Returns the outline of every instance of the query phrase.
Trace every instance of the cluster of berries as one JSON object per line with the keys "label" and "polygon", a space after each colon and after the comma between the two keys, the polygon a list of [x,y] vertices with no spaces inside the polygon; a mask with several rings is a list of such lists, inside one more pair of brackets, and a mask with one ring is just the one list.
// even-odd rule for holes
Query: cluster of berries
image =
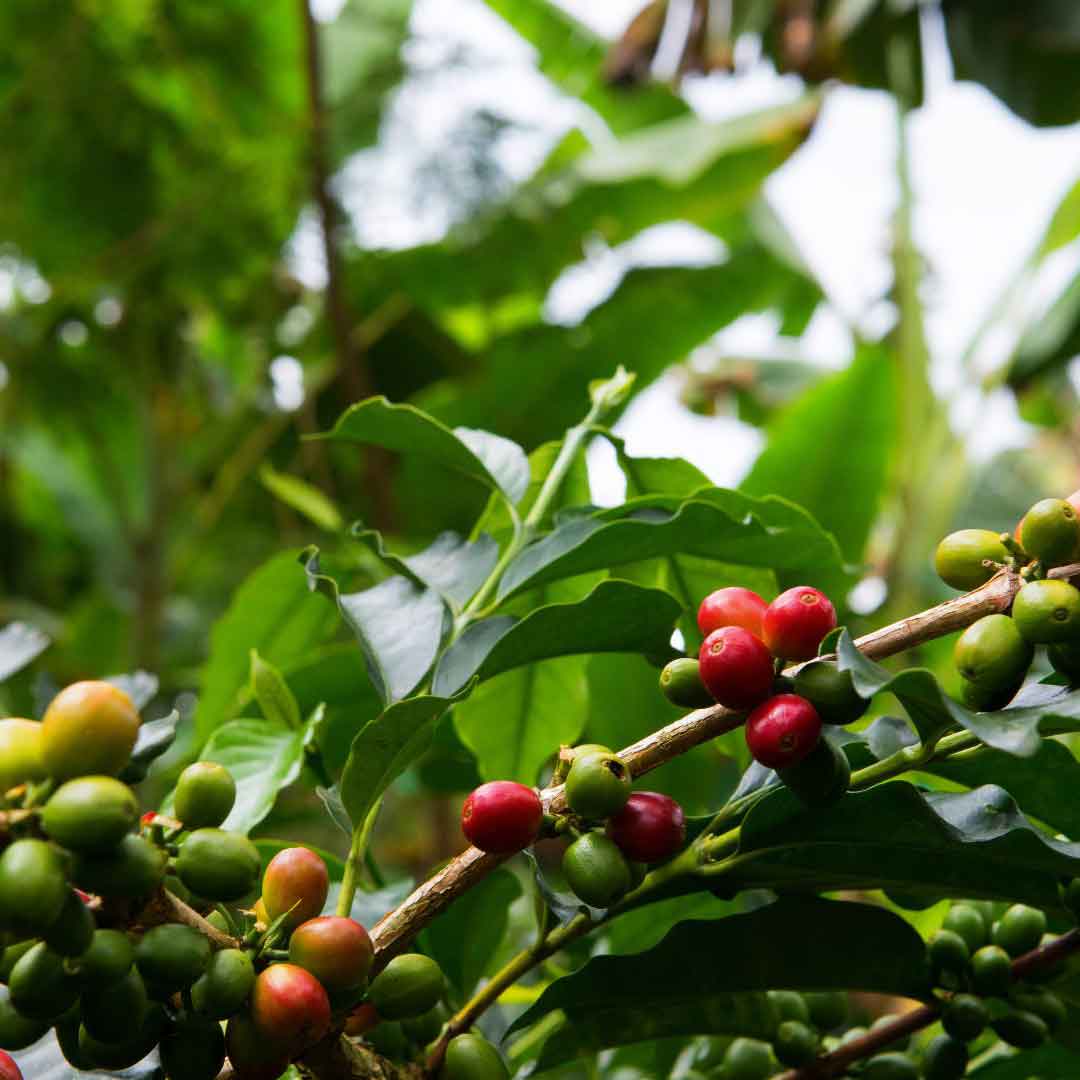
{"label": "cluster of berries", "polygon": [[1053,667],[1072,681],[1080,681],[1080,591],[1066,579],[1045,576],[1051,569],[1080,560],[1080,491],[1066,499],[1045,498],[1031,507],[1019,524],[1014,536],[977,529],[963,529],[944,538],[936,549],[935,566],[945,583],[962,590],[980,586],[1006,566],[1026,579],[1013,600],[1011,613],[987,615],[966,629],[955,645],[954,658],[961,680],[963,702],[976,711],[992,711],[1008,705],[1023,684],[1038,645],[1045,645]]}
{"label": "cluster of berries", "polygon": [[[611,906],[643,879],[647,867],[672,857],[685,842],[685,815],[678,802],[659,792],[631,792],[631,774],[625,763],[606,746],[589,744],[562,751],[556,777],[565,779],[564,792],[568,812],[557,821],[547,819],[551,833],[568,832],[574,837],[561,858],[563,874],[573,893],[586,904],[600,908]],[[512,781],[493,781],[480,786],[464,802],[461,827],[469,842],[482,851],[505,854],[519,851],[535,842],[545,829],[544,807],[536,790]]]}
{"label": "cluster of berries", "polygon": [[[679,658],[664,667],[660,677],[660,688],[672,703],[685,707],[704,707],[717,703],[736,710],[750,710],[745,725],[745,737],[753,759],[776,771],[785,784],[809,805],[824,805],[836,800],[847,788],[850,772],[846,757],[822,733],[823,723],[848,724],[862,716],[869,704],[855,692],[850,675],[832,662],[816,658],[823,639],[836,627],[836,610],[823,592],[808,586],[796,586],[769,603],[747,588],[727,587],[709,594],[698,607],[698,626],[705,638],[697,659]],[[791,679],[781,673],[784,661],[804,662]]]}

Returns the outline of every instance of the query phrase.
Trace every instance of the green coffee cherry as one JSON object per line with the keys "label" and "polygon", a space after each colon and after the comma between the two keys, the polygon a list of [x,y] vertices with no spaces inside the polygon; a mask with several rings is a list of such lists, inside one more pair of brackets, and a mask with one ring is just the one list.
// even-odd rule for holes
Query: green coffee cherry
{"label": "green coffee cherry", "polygon": [[110,776],[87,776],[71,780],[60,786],[47,802],[42,813],[42,824],[47,834],[59,844],[74,851],[91,853],[107,851],[115,846],[137,823],[139,811],[135,795],[127,785]]}
{"label": "green coffee cherry", "polygon": [[1000,688],[988,689],[961,678],[961,699],[964,705],[976,712],[993,712],[1004,708],[1011,702],[1023,685],[1025,676],[1021,673],[1014,683]]}
{"label": "green coffee cherry", "polygon": [[811,1022],[821,1031],[830,1031],[845,1024],[849,1014],[849,995],[843,991],[805,992],[802,996],[808,1008]]}
{"label": "green coffee cherry", "polygon": [[802,994],[794,991],[778,990],[767,991],[767,997],[776,1010],[778,1022],[793,1020],[806,1024],[810,1022],[810,1011],[807,1003]]}
{"label": "green coffee cherry", "polygon": [[78,958],[77,973],[81,985],[85,988],[100,988],[125,976],[130,970],[134,962],[134,947],[125,933],[114,929],[99,929],[94,932],[89,948]]}
{"label": "green coffee cherry", "polygon": [[80,1008],[76,1005],[70,1009],[55,1023],[54,1027],[57,1043],[66,1061],[75,1069],[85,1071],[92,1071],[95,1067],[93,1062],[84,1056],[79,1047],[79,1034],[81,1023]]}
{"label": "green coffee cherry", "polygon": [[101,855],[81,855],[75,860],[74,881],[82,888],[102,896],[129,899],[138,899],[149,895],[157,889],[163,879],[168,859],[166,853],[143,837],[136,834],[127,834],[112,851]]}
{"label": "green coffee cherry", "polygon": [[1074,557],[1080,544],[1080,527],[1075,510],[1066,500],[1049,498],[1038,501],[1024,516],[1021,529],[1021,542],[1026,552],[1050,567],[1070,562]]}
{"label": "green coffee cherry", "polygon": [[1080,681],[1080,641],[1062,642],[1048,646],[1047,651],[1048,658],[1056,671],[1066,676],[1074,685]]}
{"label": "green coffee cherry", "polygon": [[986,560],[1001,564],[1006,562],[1009,556],[998,534],[983,529],[963,529],[948,535],[939,543],[935,555],[935,568],[940,578],[947,584],[961,591],[966,591],[976,588],[990,579],[996,571],[995,567],[983,565]]}
{"label": "green coffee cherry", "polygon": [[440,1003],[425,1013],[417,1017],[406,1019],[401,1022],[403,1031],[410,1041],[420,1046],[425,1046],[437,1038],[443,1026],[449,1015],[445,1007]]}
{"label": "green coffee cherry", "polygon": [[233,777],[223,765],[210,762],[197,762],[184,769],[177,781],[174,797],[175,816],[189,829],[220,826],[228,816],[234,804],[236,795],[236,785]]}
{"label": "green coffee cherry", "polygon": [[165,996],[191,986],[206,970],[211,954],[210,944],[206,938],[196,930],[181,924],[171,923],[154,927],[146,932],[135,948],[135,963],[154,996]]}
{"label": "green coffee cherry", "polygon": [[445,993],[445,979],[438,963],[422,954],[404,954],[394,958],[372,982],[368,991],[368,999],[382,1019],[396,1020],[423,1015],[434,1007]]}
{"label": "green coffee cherry", "polygon": [[157,1044],[166,1025],[166,1016],[160,1007],[151,1006],[144,1017],[141,1028],[123,1042],[105,1042],[94,1038],[86,1029],[85,1024],[79,1027],[79,1053],[97,1069],[116,1070],[127,1068],[142,1060]]}
{"label": "green coffee cherry", "polygon": [[794,677],[794,693],[810,701],[824,723],[846,725],[858,720],[868,709],[871,700],[860,697],[854,688],[851,672],[841,671],[836,663],[831,661],[815,660],[802,666]]}
{"label": "green coffee cherry", "polygon": [[616,755],[591,754],[582,756],[575,755],[565,783],[565,793],[568,806],[576,814],[588,819],[602,819],[617,813],[626,803],[630,795],[632,782],[629,771]]}
{"label": "green coffee cherry", "polygon": [[862,1080],[918,1080],[919,1070],[913,1059],[903,1052],[895,1051],[875,1055],[866,1062],[861,1073]]}
{"label": "green coffee cherry", "polygon": [[611,905],[629,890],[631,881],[629,868],[625,858],[614,843],[601,832],[590,832],[582,835],[566,849],[562,862],[563,873],[572,891],[585,903],[593,907],[605,908]]}
{"label": "green coffee cherry", "polygon": [[942,1012],[942,1025],[946,1033],[955,1039],[965,1043],[977,1038],[985,1028],[989,1020],[989,1013],[981,999],[973,995],[960,993],[953,996],[945,1005]]}
{"label": "green coffee cherry", "polygon": [[391,1060],[398,1061],[405,1060],[410,1052],[410,1043],[404,1034],[401,1023],[389,1021],[383,1021],[364,1034],[364,1038],[378,1054]]}
{"label": "green coffee cherry", "polygon": [[48,775],[42,756],[42,729],[40,723],[30,720],[18,718],[0,719],[0,794],[22,783],[45,779]]}
{"label": "green coffee cherry", "polygon": [[94,1039],[106,1042],[124,1042],[133,1030],[138,1030],[150,1007],[149,997],[143,979],[137,970],[131,969],[124,976],[103,986],[97,986],[82,995],[80,1005],[82,1022],[86,1030]]}
{"label": "green coffee cherry", "polygon": [[1001,1040],[1018,1049],[1033,1049],[1045,1042],[1049,1034],[1047,1025],[1041,1017],[1033,1013],[1020,1010],[1015,1010],[991,1022],[991,1027]]}
{"label": "green coffee cherry", "polygon": [[481,1036],[471,1032],[454,1037],[447,1045],[444,1062],[440,1075],[441,1080],[506,1080],[510,1074],[506,1065],[494,1046]]}
{"label": "green coffee cherry", "polygon": [[979,949],[971,958],[971,969],[972,983],[976,993],[982,996],[1006,997],[1012,986],[1011,963],[1008,953],[998,945],[988,945]]}
{"label": "green coffee cherry", "polygon": [[969,1056],[965,1042],[946,1034],[935,1036],[928,1044],[924,1052],[922,1064],[924,1080],[958,1080],[966,1074]]}
{"label": "green coffee cherry", "polygon": [[1051,644],[1080,639],[1080,591],[1065,581],[1054,579],[1030,581],[1020,589],[1013,602],[1012,615],[1022,635],[1032,644]]}
{"label": "green coffee cherry", "polygon": [[970,960],[970,952],[964,939],[954,931],[942,929],[932,934],[927,942],[928,958],[936,979],[945,973],[955,976],[963,974],[966,970]]}
{"label": "green coffee cherry", "polygon": [[224,1020],[236,1013],[248,998],[255,979],[255,972],[250,954],[240,949],[224,949],[213,953],[204,972],[192,986],[191,992],[193,1005],[199,1012],[214,1020]]}
{"label": "green coffee cherry", "polygon": [[207,899],[219,901],[234,901],[250,893],[257,883],[261,869],[261,860],[257,849],[247,837],[215,828],[200,828],[189,835],[182,845],[176,866],[179,877],[192,892]]}
{"label": "green coffee cherry", "polygon": [[698,660],[688,657],[674,659],[664,667],[659,678],[660,688],[666,698],[673,704],[683,708],[696,709],[712,706],[716,703],[701,681]]}
{"label": "green coffee cherry", "polygon": [[37,943],[33,937],[6,947],[0,955],[0,983],[6,985],[10,977],[10,973],[18,959],[27,952]]}
{"label": "green coffee cherry", "polygon": [[817,1033],[807,1024],[796,1020],[786,1020],[778,1025],[772,1040],[772,1045],[776,1058],[783,1064],[797,1068],[809,1063],[816,1057],[819,1041]]}
{"label": "green coffee cherry", "polygon": [[1016,990],[1012,995],[1010,1000],[1017,1009],[1037,1015],[1042,1019],[1051,1033],[1057,1030],[1067,1019],[1067,1010],[1063,1001],[1056,993],[1041,987],[1025,986]]}
{"label": "green coffee cherry", "polygon": [[17,1010],[12,1002],[9,987],[0,986],[0,1048],[9,1051],[18,1051],[31,1045],[44,1035],[50,1026],[49,1020],[35,1020],[23,1015]]}
{"label": "green coffee cherry", "polygon": [[793,765],[777,771],[779,778],[807,807],[822,808],[837,802],[848,790],[851,775],[850,764],[844,752],[827,738],[821,737],[805,758]]}
{"label": "green coffee cherry", "polygon": [[58,917],[70,892],[60,859],[55,850],[43,841],[35,839],[22,839],[14,842],[0,856],[0,926],[15,928],[32,932],[40,932],[48,928]]}
{"label": "green coffee cherry", "polygon": [[723,1056],[722,1073],[724,1080],[766,1080],[774,1072],[774,1059],[769,1045],[758,1040],[741,1037],[733,1039]]}
{"label": "green coffee cherry", "polygon": [[73,1005],[78,995],[78,984],[65,968],[63,958],[42,942],[34,946],[15,963],[8,984],[12,1003],[19,1012],[30,1019],[53,1021]]}
{"label": "green coffee cherry", "polygon": [[74,891],[70,891],[59,916],[43,935],[47,945],[58,954],[68,957],[78,957],[90,947],[95,929],[94,919],[86,905]]}
{"label": "green coffee cherry", "polygon": [[964,940],[970,953],[988,943],[988,928],[980,911],[968,904],[956,903],[951,906],[943,921],[943,928],[959,934]]}
{"label": "green coffee cherry", "polygon": [[161,1038],[159,1050],[162,1065],[169,1080],[215,1080],[222,1068],[226,1054],[224,1034],[219,1024],[203,1017],[184,1014]]}
{"label": "green coffee cherry", "polygon": [[1046,914],[1039,910],[1022,904],[1013,904],[994,925],[993,943],[1004,949],[1010,956],[1015,957],[1030,951],[1039,945],[1047,926]]}
{"label": "green coffee cherry", "polygon": [[1002,689],[1013,684],[1028,671],[1033,657],[1033,647],[1021,634],[1015,621],[1005,614],[991,614],[976,621],[961,634],[954,647],[954,661],[961,676],[985,690]]}

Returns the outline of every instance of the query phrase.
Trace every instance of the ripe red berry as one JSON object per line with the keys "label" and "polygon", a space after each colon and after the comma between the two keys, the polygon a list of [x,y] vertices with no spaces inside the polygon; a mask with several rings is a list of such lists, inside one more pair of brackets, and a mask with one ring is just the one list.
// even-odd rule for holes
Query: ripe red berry
{"label": "ripe red berry", "polygon": [[745,732],[747,744],[754,759],[769,768],[780,769],[792,766],[807,756],[821,737],[822,722],[812,703],[795,694],[781,694],[770,698],[753,710],[747,719]]}
{"label": "ripe red berry", "polygon": [[359,923],[348,917],[320,916],[301,924],[293,933],[289,942],[289,960],[313,974],[328,991],[348,990],[359,985],[366,978],[373,961],[373,946],[366,929]]}
{"label": "ripe red berry", "polygon": [[821,641],[837,624],[835,609],[827,597],[820,591],[808,586],[798,586],[784,592],[769,605],[763,620],[764,641],[774,655],[789,660],[807,660],[816,656]]}
{"label": "ripe red berry", "polygon": [[0,1050],[0,1080],[23,1080],[23,1075],[15,1061],[9,1054],[4,1051]]}
{"label": "ripe red berry", "polygon": [[763,642],[742,627],[726,626],[712,632],[706,637],[699,652],[699,667],[702,683],[717,702],[732,709],[751,708],[767,697],[771,691],[774,677],[772,657]]}
{"label": "ripe red berry", "polygon": [[697,615],[699,629],[704,636],[721,627],[730,625],[739,626],[758,637],[762,638],[762,620],[768,605],[757,593],[742,587],[733,586],[717,590],[709,594],[700,604]]}
{"label": "ripe red berry", "polygon": [[609,820],[607,830],[609,836],[627,859],[637,862],[654,863],[666,859],[681,848],[685,839],[685,816],[681,805],[675,800],[661,793],[644,791],[631,794],[625,806]]}
{"label": "ripe red berry", "polygon": [[329,1029],[331,1010],[326,991],[316,978],[306,970],[292,963],[276,963],[264,969],[255,980],[251,998],[251,1017],[258,1032],[268,1041],[288,1050],[291,1056],[318,1041]]}
{"label": "ripe red berry", "polygon": [[306,847],[298,846],[284,849],[271,858],[264,874],[262,886],[262,900],[269,919],[274,920],[288,912],[287,925],[291,929],[310,919],[320,915],[327,898],[329,887],[329,875],[325,864],[320,856]]}
{"label": "ripe red berry", "polygon": [[543,817],[542,803],[536,791],[522,784],[510,781],[493,781],[480,786],[466,798],[462,811],[462,830],[471,844],[483,851],[494,853],[513,853],[533,844],[539,834]]}

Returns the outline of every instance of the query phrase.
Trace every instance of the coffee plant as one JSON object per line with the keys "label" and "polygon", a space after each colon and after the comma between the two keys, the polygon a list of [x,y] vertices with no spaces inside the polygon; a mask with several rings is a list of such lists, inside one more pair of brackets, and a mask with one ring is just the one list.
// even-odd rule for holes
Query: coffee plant
{"label": "coffee plant", "polygon": [[[364,549],[386,569],[379,584],[352,592],[347,552],[307,549],[291,570],[337,609],[382,700],[378,715],[359,726],[336,784],[320,756],[321,706],[306,718],[283,672],[253,651],[249,692],[264,718],[221,723],[158,807],[140,805],[141,781],[177,735],[179,714],[141,723],[154,683],[145,675],[77,682],[57,692],[40,717],[0,720],[0,931],[0,1076],[7,1080],[84,1071],[175,1080],[402,1077],[478,1080],[541,1074],[618,1076],[622,1061],[670,1078],[1004,1078],[1073,1075],[1079,1059],[1080,861],[1076,804],[1080,768],[1063,739],[1080,729],[1080,533],[1075,496],[1037,500],[1012,535],[968,528],[943,539],[933,560],[941,579],[964,594],[853,640],[827,594],[848,580],[836,541],[793,502],[712,487],[683,461],[631,458],[603,421],[625,398],[633,379],[623,371],[591,387],[591,408],[561,442],[533,452],[482,430],[450,429],[417,409],[374,397],[352,406],[323,438],[337,444],[365,443],[452,468],[488,490],[488,503],[469,537],[443,532],[421,551],[399,554],[359,523],[347,550]],[[370,841],[387,789],[431,748],[444,715],[454,716],[493,776],[465,798],[460,821],[464,850],[406,894],[381,884]],[[541,746],[513,720],[533,682],[553,679],[551,660],[599,653],[636,654],[647,679],[628,689],[692,710],[624,748],[578,741],[603,725],[551,722]],[[317,788],[328,819],[350,834],[345,860],[303,844],[256,845],[247,835],[298,776]],[[710,813],[690,817],[675,798],[639,784],[649,772],[709,742],[723,754],[694,762],[714,800]],[[630,483],[626,502],[606,510],[578,501],[584,445],[592,438],[610,441]],[[927,669],[886,667],[880,660],[952,634],[963,700],[954,700]],[[533,898],[530,925],[508,937],[506,920],[524,881]],[[10,673],[37,655],[17,633],[5,633],[3,667]],[[589,709],[628,707],[616,692]],[[737,779],[724,775],[724,763],[746,763]]]}

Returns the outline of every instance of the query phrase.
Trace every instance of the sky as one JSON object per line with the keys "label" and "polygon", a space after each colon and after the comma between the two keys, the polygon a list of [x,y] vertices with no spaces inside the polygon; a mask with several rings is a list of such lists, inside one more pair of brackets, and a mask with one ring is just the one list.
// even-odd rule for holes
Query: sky
{"label": "sky", "polygon": [[[927,263],[927,327],[934,359],[933,381],[952,400],[953,424],[965,434],[976,459],[1029,440],[1031,433],[1017,416],[1011,395],[1003,391],[984,397],[959,363],[966,346],[1022,264],[1063,194],[1080,175],[1080,126],[1038,130],[1023,123],[980,86],[953,81],[940,25],[924,19],[924,45],[928,58],[926,104],[907,121],[915,202],[914,238]],[[535,72],[531,50],[479,0],[416,0],[408,59],[413,73],[389,110],[379,150],[357,156],[339,179],[341,198],[352,213],[358,241],[367,247],[395,247],[440,237],[449,224],[447,205],[430,198],[423,207],[402,205],[402,170],[438,166],[448,177],[463,165],[447,151],[447,136],[478,106],[502,108],[524,126],[498,147],[507,184],[529,177],[559,133],[577,122],[595,142],[611,136]],[[882,297],[889,285],[889,227],[897,196],[895,175],[896,123],[890,98],[882,93],[841,87],[830,92],[811,138],[768,181],[765,193],[826,290],[833,309],[820,312],[798,345],[803,357],[830,368],[842,365],[850,354],[848,323],[875,337],[889,328],[894,314]],[[637,396],[618,425],[634,454],[687,457],[719,485],[737,484],[761,447],[762,433],[734,419],[695,417],[678,402],[679,375],[673,372]],[[719,257],[716,242],[688,226],[660,227],[615,250],[594,246],[551,289],[545,315],[555,322],[575,323],[636,263],[707,261]],[[702,118],[715,121],[794,98],[801,85],[760,62],[738,78],[716,75],[686,81],[683,92]],[[982,373],[1001,361],[1031,305],[1045,303],[1080,267],[1076,245],[1051,260],[1018,310],[1008,312],[976,358]],[[563,6],[605,37],[618,34],[643,0],[561,0]],[[774,351],[777,338],[774,320],[753,315],[720,332],[712,347],[750,353]],[[608,448],[598,442],[589,451],[596,501],[618,502],[622,480]],[[301,229],[295,246],[308,276],[319,277],[317,254]],[[319,13],[332,18],[341,0],[319,0]],[[446,64],[451,56],[467,57],[464,64]]]}

